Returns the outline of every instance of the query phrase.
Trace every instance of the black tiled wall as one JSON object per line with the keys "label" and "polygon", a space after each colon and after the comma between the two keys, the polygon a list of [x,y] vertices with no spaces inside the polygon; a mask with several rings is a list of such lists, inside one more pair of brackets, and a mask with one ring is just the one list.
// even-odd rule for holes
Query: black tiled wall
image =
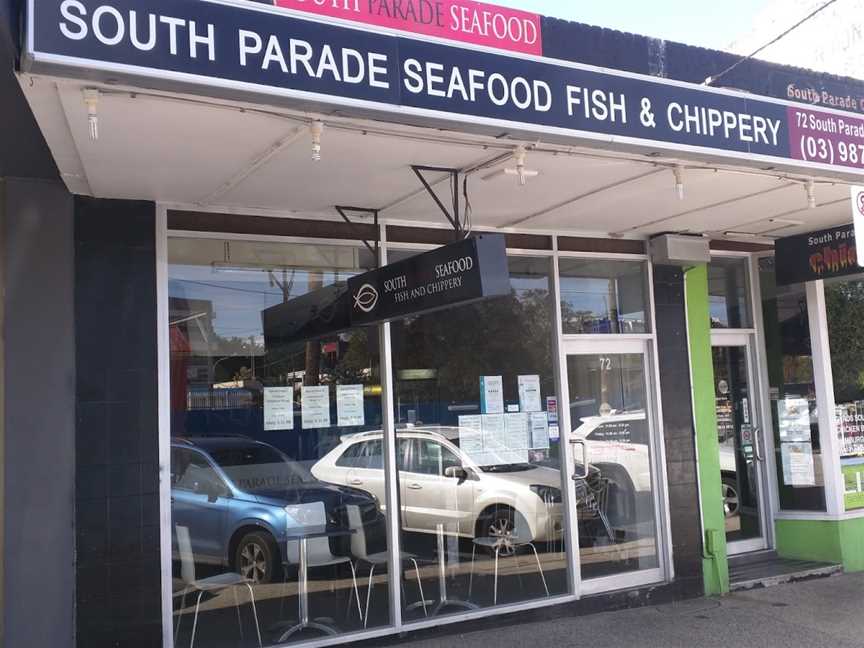
{"label": "black tiled wall", "polygon": [[156,277],[155,256],[155,206],[151,203],[77,198],[75,204],[75,339],[77,366],[76,409],[76,530],[77,644],[80,648],[161,647],[158,470]]}
{"label": "black tiled wall", "polygon": [[684,273],[682,268],[671,266],[655,266],[653,275],[655,300],[660,382],[667,469],[673,556],[676,584],[681,595],[697,596],[703,594],[701,521],[696,458],[695,431],[693,423],[684,287]]}

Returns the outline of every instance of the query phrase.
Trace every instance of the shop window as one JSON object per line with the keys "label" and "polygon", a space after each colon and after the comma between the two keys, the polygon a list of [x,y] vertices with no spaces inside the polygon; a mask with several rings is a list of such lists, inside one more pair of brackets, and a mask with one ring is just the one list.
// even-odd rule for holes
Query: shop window
{"label": "shop window", "polygon": [[[373,259],[361,246],[309,245],[176,238],[169,240],[169,310],[171,370],[171,428],[173,580],[176,646],[202,645],[215,647],[257,645],[257,632],[265,645],[305,640],[322,632],[297,626],[304,612],[334,632],[343,633],[389,624],[386,559],[387,546],[383,511],[384,481],[381,441],[382,411],[377,329],[349,329],[336,334],[316,335],[321,319],[332,318],[331,303],[350,277],[373,267]],[[305,574],[299,558],[305,550]]]}
{"label": "shop window", "polygon": [[628,334],[649,332],[646,263],[636,261],[600,261],[592,259],[560,258],[559,264],[563,334]]}
{"label": "shop window", "polygon": [[[562,494],[553,353],[554,318],[550,275],[551,261],[547,258],[510,257],[509,262],[511,295],[409,319],[391,324],[397,436],[409,453],[399,472],[403,558],[406,563],[419,565],[414,587],[406,580],[404,617],[408,622],[436,612],[447,613],[536,599],[568,592]],[[421,590],[429,604],[421,603]]]}
{"label": "shop window", "polygon": [[568,355],[567,362],[572,432],[571,438],[583,444],[588,467],[576,466],[586,477],[577,491],[581,571],[582,578],[587,579],[659,567],[657,541],[648,410],[644,356],[640,354]]}
{"label": "shop window", "polygon": [[769,383],[778,489],[781,509],[788,510],[824,511],[826,505],[822,464],[822,454],[815,392],[808,308],[804,285],[776,286],[774,260],[771,256],[759,260],[759,270]]}
{"label": "shop window", "polygon": [[749,293],[748,268],[748,260],[741,258],[722,258],[715,257],[708,265],[708,278],[711,327],[722,329],[732,328],[736,329],[752,327],[752,320]]}
{"label": "shop window", "polygon": [[835,405],[835,434],[840,444],[841,468],[844,479],[844,498],[846,510],[864,509],[864,448],[864,323],[864,276],[858,275],[854,277],[825,281],[825,297],[831,357]]}

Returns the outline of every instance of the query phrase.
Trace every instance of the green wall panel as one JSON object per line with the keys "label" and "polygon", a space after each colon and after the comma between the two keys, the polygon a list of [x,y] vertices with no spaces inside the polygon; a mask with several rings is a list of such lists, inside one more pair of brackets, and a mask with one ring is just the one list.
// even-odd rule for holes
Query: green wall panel
{"label": "green wall panel", "polygon": [[778,553],[781,557],[843,564],[845,571],[864,571],[864,518],[839,520],[776,520],[775,525]]}
{"label": "green wall panel", "polygon": [[711,342],[707,266],[699,265],[686,271],[685,280],[690,358],[700,486],[700,495],[704,533],[703,573],[706,595],[721,594],[729,591],[729,578],[726,552],[725,525],[722,503],[721,477],[717,429],[714,382]]}

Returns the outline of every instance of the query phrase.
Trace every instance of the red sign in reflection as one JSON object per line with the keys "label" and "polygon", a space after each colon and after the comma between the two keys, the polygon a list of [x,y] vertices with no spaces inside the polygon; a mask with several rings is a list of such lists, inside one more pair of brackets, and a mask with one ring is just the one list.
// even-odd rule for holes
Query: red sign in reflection
{"label": "red sign in reflection", "polygon": [[471,0],[275,0],[276,6],[426,35],[536,55],[542,55],[542,37],[540,16],[529,12],[500,7]]}

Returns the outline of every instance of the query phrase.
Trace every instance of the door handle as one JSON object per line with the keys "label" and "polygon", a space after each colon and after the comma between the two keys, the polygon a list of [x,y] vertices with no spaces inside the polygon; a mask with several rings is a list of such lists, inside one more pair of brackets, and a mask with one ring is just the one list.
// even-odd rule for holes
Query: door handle
{"label": "door handle", "polygon": [[360,479],[355,478],[350,480],[349,479],[349,484],[354,485],[362,485],[364,482]]}
{"label": "door handle", "polygon": [[587,479],[589,475],[588,458],[587,444],[581,439],[570,439],[570,445],[579,445],[582,449],[582,459],[584,474],[580,475],[574,474],[573,479]]}
{"label": "door handle", "polygon": [[415,490],[421,490],[422,486],[418,483],[414,482],[415,483],[409,483],[407,487],[410,489]]}
{"label": "door handle", "polygon": [[756,460],[759,462],[764,462],[764,457],[762,453],[761,442],[761,431],[759,427],[755,427],[754,430],[754,447]]}

